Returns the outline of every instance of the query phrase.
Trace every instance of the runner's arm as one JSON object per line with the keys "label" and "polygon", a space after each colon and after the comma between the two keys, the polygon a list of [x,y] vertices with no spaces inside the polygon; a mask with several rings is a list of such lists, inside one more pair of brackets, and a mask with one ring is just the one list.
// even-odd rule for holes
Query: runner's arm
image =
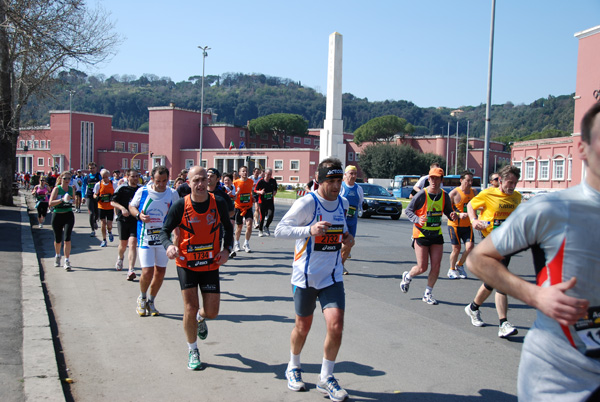
{"label": "runner's arm", "polygon": [[185,199],[180,199],[172,205],[168,212],[166,217],[162,228],[159,234],[159,239],[166,250],[169,246],[174,245],[171,239],[171,234],[179,225],[182,221],[185,207]]}
{"label": "runner's arm", "polygon": [[296,200],[292,206],[277,225],[275,232],[275,237],[286,238],[302,238],[311,236],[311,226],[307,226],[312,220],[315,209],[315,202],[312,197],[309,195]]}
{"label": "runner's arm", "polygon": [[419,224],[420,217],[415,214],[415,211],[419,209],[424,205],[426,194],[424,190],[420,190],[411,200],[405,210],[405,213],[410,222],[414,224]]}

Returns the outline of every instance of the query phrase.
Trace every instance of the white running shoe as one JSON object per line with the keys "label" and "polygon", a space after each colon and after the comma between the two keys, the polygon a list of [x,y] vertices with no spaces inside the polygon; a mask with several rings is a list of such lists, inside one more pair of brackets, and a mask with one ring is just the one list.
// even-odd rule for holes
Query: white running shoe
{"label": "white running shoe", "polygon": [[146,302],[146,309],[148,313],[148,315],[155,316],[159,316],[159,311],[155,308],[154,303],[154,302],[149,300],[149,301]]}
{"label": "white running shoe", "polygon": [[306,390],[305,384],[302,380],[301,374],[302,370],[299,368],[292,368],[290,369],[286,369],[285,375],[288,382],[288,388],[293,391],[302,391]]}
{"label": "white running shoe", "polygon": [[481,327],[485,324],[484,323],[481,319],[481,313],[479,309],[475,310],[476,311],[471,310],[470,304],[465,307],[465,312],[471,319],[472,325],[477,327]]}
{"label": "white running shoe", "polygon": [[400,288],[403,293],[407,293],[408,292],[411,280],[412,279],[407,279],[406,277],[409,273],[409,271],[404,271],[402,275],[402,280],[400,284]]}
{"label": "white running shoe", "polygon": [[260,237],[264,237],[265,235],[263,231],[261,230],[259,230],[259,232],[258,236]]}
{"label": "white running shoe", "polygon": [[500,326],[499,327],[498,336],[502,338],[506,338],[516,334],[519,332],[518,331],[510,322],[506,321]]}
{"label": "white running shoe", "polygon": [[61,263],[61,258],[60,256],[56,256],[55,259],[54,266],[56,267],[60,267]]}
{"label": "white running shoe", "polygon": [[146,299],[141,297],[141,294],[137,299],[137,303],[136,312],[137,312],[139,316],[146,316],[147,314],[146,307],[147,301]]}
{"label": "white running shoe", "polygon": [[438,301],[433,297],[431,293],[425,293],[422,299],[423,301],[424,302],[430,305],[438,305]]}
{"label": "white running shoe", "polygon": [[456,270],[457,268],[460,279],[467,279],[468,277],[465,269],[463,265],[456,265]]}
{"label": "white running shoe", "polygon": [[265,227],[264,230],[265,235],[268,237],[270,236],[270,232],[268,227]]}
{"label": "white running shoe", "polygon": [[115,266],[115,267],[117,271],[121,271],[123,268],[123,260],[121,259],[117,259]]}
{"label": "white running shoe", "polygon": [[457,270],[455,269],[449,269],[447,274],[448,278],[453,280],[455,279],[459,279],[459,274]]}
{"label": "white running shoe", "polygon": [[233,252],[237,252],[241,251],[240,247],[239,242],[236,242],[234,243]]}
{"label": "white running shoe", "polygon": [[136,277],[136,275],[134,271],[133,270],[129,270],[127,274],[127,280],[129,281],[133,281]]}
{"label": "white running shoe", "polygon": [[65,259],[64,266],[65,271],[71,271],[71,264],[69,260],[67,259]]}
{"label": "white running shoe", "polygon": [[251,253],[251,250],[249,246],[249,243],[244,243],[244,244],[243,248],[246,253]]}
{"label": "white running shoe", "polygon": [[332,374],[324,381],[319,381],[316,387],[318,391],[329,396],[330,399],[335,402],[340,402],[344,400],[348,397],[348,393],[344,389],[339,386],[337,379],[336,380]]}

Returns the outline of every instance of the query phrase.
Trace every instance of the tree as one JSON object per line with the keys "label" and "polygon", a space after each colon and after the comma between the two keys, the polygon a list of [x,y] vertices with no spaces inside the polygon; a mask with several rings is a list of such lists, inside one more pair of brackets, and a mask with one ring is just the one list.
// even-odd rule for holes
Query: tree
{"label": "tree", "polygon": [[257,135],[263,134],[264,133],[271,134],[274,140],[278,144],[279,148],[283,148],[285,136],[306,136],[308,132],[308,121],[301,116],[296,114],[276,113],[257,118],[250,121],[248,125],[249,131]]}
{"label": "tree", "polygon": [[376,117],[359,127],[354,133],[354,141],[358,146],[363,142],[375,142],[381,140],[389,143],[397,134],[408,134],[413,132],[414,128],[411,124],[407,123],[406,119],[393,115],[388,115],[386,116]]}
{"label": "tree", "polygon": [[51,85],[61,70],[73,68],[82,65],[94,65],[106,59],[120,40],[118,36],[112,33],[113,25],[108,19],[108,15],[100,8],[88,9],[84,0],[0,0],[0,195],[0,205],[12,205],[12,190],[13,174],[16,163],[16,149],[22,110],[32,95],[42,98],[49,96]]}
{"label": "tree", "polygon": [[441,156],[429,153],[425,154],[419,152],[408,145],[393,145],[381,143],[376,143],[366,147],[361,154],[359,165],[367,177],[374,178],[392,178],[398,174],[412,174],[421,175],[427,173],[430,165],[433,161],[440,163],[443,167],[443,159]]}

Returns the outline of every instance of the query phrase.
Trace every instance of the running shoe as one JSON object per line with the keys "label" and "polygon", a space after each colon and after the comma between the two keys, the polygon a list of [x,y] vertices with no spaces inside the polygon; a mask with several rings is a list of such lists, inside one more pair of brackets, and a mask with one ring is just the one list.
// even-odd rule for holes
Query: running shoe
{"label": "running shoe", "polygon": [[201,368],[201,364],[200,355],[198,349],[192,349],[194,350],[190,350],[189,354],[188,363],[188,369],[193,370],[197,370]]}
{"label": "running shoe", "polygon": [[459,279],[459,274],[457,269],[449,269],[448,273],[447,274],[448,278],[453,280],[455,279]]}
{"label": "running shoe", "polygon": [[204,340],[206,339],[208,334],[208,330],[206,322],[206,319],[202,319],[204,320],[198,321],[197,329],[197,333],[198,337],[202,340]]}
{"label": "running shoe", "polygon": [[344,266],[343,268],[343,275],[348,275],[349,273],[349,272]]}
{"label": "running shoe", "polygon": [[502,338],[506,338],[516,334],[519,332],[518,331],[510,322],[506,321],[500,326],[499,327],[498,336]]}
{"label": "running shoe", "polygon": [[239,242],[236,242],[234,243],[233,252],[237,252],[241,251],[240,247]]}
{"label": "running shoe", "polygon": [[117,271],[121,271],[123,268],[123,260],[121,259],[117,259],[115,266],[115,267]]}
{"label": "running shoe", "polygon": [[290,369],[286,369],[285,375],[288,382],[288,388],[293,391],[302,391],[306,390],[306,386],[302,380],[301,374],[302,370],[299,368],[292,368]]}
{"label": "running shoe", "polygon": [[150,316],[159,316],[159,311],[155,308],[154,303],[154,302],[149,300],[146,304],[146,309]]}
{"label": "running shoe", "polygon": [[424,302],[430,305],[438,305],[438,301],[433,297],[431,293],[425,293],[422,299],[423,301]]}
{"label": "running shoe", "polygon": [[65,271],[71,271],[72,269],[72,267],[70,262],[67,258],[64,263],[64,267]]}
{"label": "running shoe", "polygon": [[324,394],[328,395],[331,400],[336,402],[340,402],[344,400],[348,397],[348,393],[344,389],[339,386],[337,379],[331,374],[325,381],[319,381],[316,387],[318,391]]}
{"label": "running shoe", "polygon": [[484,323],[481,319],[481,313],[479,309],[478,309],[474,311],[471,309],[470,304],[465,307],[465,312],[471,319],[472,325],[477,327],[481,327],[485,324]]}
{"label": "running shoe", "polygon": [[55,259],[54,266],[56,267],[60,267],[61,263],[61,258],[60,256],[56,256]]}
{"label": "running shoe", "polygon": [[464,265],[456,265],[456,270],[457,268],[460,279],[467,279],[468,277],[466,271],[464,267]]}
{"label": "running shoe", "polygon": [[407,276],[409,272],[408,271],[404,271],[402,275],[402,280],[400,284],[400,288],[403,293],[407,293],[408,292],[411,280],[407,279],[406,276]]}
{"label": "running shoe", "polygon": [[133,281],[136,277],[136,275],[134,271],[133,270],[129,270],[127,274],[127,280],[129,281]]}
{"label": "running shoe", "polygon": [[253,223],[253,228],[256,229],[260,226],[259,225],[258,223]]}
{"label": "running shoe", "polygon": [[147,312],[147,311],[146,307],[147,303],[146,299],[141,297],[141,295],[139,295],[137,301],[137,306],[136,310],[140,317],[141,316],[146,316]]}
{"label": "running shoe", "polygon": [[106,240],[103,240],[100,245],[100,247],[107,247],[107,243]]}
{"label": "running shoe", "polygon": [[249,243],[245,243],[243,247],[245,252],[247,253],[251,253],[251,250],[249,246]]}
{"label": "running shoe", "polygon": [[237,255],[235,251],[231,251],[229,255],[229,258],[233,258],[237,256],[235,255]]}
{"label": "running shoe", "polygon": [[114,241],[114,237],[112,233],[110,231],[108,234],[109,237],[109,241],[112,242]]}
{"label": "running shoe", "polygon": [[96,233],[95,235],[95,230],[92,230],[90,234],[90,237],[95,237]]}
{"label": "running shoe", "polygon": [[268,237],[270,236],[270,231],[268,227],[265,227],[264,230],[265,235]]}
{"label": "running shoe", "polygon": [[265,235],[263,231],[264,230],[259,230],[259,232],[258,236],[260,237],[264,237]]}

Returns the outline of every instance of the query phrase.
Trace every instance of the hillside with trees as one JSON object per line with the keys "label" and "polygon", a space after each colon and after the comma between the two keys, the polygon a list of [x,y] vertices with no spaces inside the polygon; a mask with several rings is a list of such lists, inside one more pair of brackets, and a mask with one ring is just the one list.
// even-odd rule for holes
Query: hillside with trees
{"label": "hillside with trees", "polygon": [[[114,128],[148,131],[148,107],[168,105],[172,103],[181,108],[199,110],[201,99],[201,76],[192,76],[186,81],[175,83],[169,78],[147,74],[138,78],[128,75],[114,76],[107,78],[101,75],[89,76],[79,71],[73,69],[59,73],[52,88],[53,97],[42,101],[32,98],[23,111],[21,127],[49,124],[49,110],[69,110],[69,90],[75,91],[72,98],[73,110],[112,115]],[[287,113],[299,115],[308,121],[309,128],[321,128],[325,117],[326,100],[324,95],[294,80],[257,74],[226,73],[219,76],[211,75],[205,77],[205,109],[211,109],[217,116],[216,121],[244,126],[253,119],[277,113]],[[345,93],[343,97],[343,109],[344,131],[353,132],[372,119],[385,116],[398,116],[408,124],[413,135],[446,134],[450,122],[450,134],[454,135],[459,120],[459,135],[465,135],[468,120],[470,136],[484,137],[485,105],[459,107],[462,112],[449,115],[454,109],[442,107],[436,108],[422,108],[406,100],[371,101]],[[554,96],[550,95],[526,105],[515,105],[510,102],[491,106],[491,139],[508,143],[530,136],[542,137],[568,135],[572,132],[574,103],[571,95]]]}

